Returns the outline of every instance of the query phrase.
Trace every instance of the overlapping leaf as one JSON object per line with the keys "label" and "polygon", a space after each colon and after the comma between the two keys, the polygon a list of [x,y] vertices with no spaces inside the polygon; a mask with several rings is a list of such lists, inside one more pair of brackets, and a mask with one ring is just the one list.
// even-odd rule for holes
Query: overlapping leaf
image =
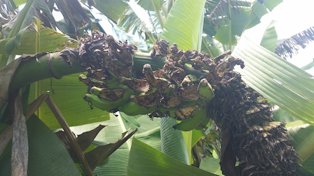
{"label": "overlapping leaf", "polygon": [[246,83],[271,101],[298,118],[313,124],[314,122],[314,90],[313,92],[314,85],[314,81],[311,76],[302,70],[275,55],[275,54],[252,42],[244,36],[239,43],[233,52],[233,55],[242,59],[245,63],[246,67],[242,70],[240,70]]}
{"label": "overlapping leaf", "polygon": [[181,0],[177,0],[174,4],[168,16],[164,26],[164,31],[161,38],[168,40],[169,42],[178,44],[181,49],[196,49],[200,48],[201,36],[203,28],[203,19],[205,0],[187,1]]}
{"label": "overlapping leaf", "polygon": [[17,34],[10,38],[5,39],[0,41],[0,52],[3,53],[19,55],[26,54],[33,54],[43,52],[53,52],[59,50],[61,50],[66,47],[75,47],[78,43],[65,35],[58,32],[50,28],[43,27],[37,18],[34,23],[18,32]]}
{"label": "overlapping leaf", "polygon": [[[72,75],[66,76],[59,80],[55,79],[50,79],[42,80],[36,83],[32,84],[30,97],[35,98],[42,93],[49,91],[53,99],[57,105],[60,109],[67,121],[70,126],[74,126],[96,122],[107,120],[109,119],[109,113],[102,111],[98,109],[91,109],[89,105],[82,98],[87,88],[78,80],[78,76],[77,73]],[[38,112],[39,117],[49,128],[54,129],[61,128],[48,107],[44,103],[40,108]]]}
{"label": "overlapping leaf", "polygon": [[133,139],[132,147],[130,152],[129,161],[128,172],[128,176],[148,176],[146,175],[155,176],[161,176],[159,175],[168,176],[180,176],[184,175],[195,176],[213,176],[215,175],[194,167],[186,165],[156,150],[142,142],[136,139]]}
{"label": "overlapping leaf", "polygon": [[[36,117],[32,117],[27,123],[28,128],[29,144],[29,160],[28,175],[36,176],[40,176],[44,175],[51,176],[59,175],[76,176],[81,174],[78,169],[74,164],[71,158],[67,152],[65,148],[58,138]],[[0,161],[0,175],[10,175],[10,151],[6,149],[6,153],[2,157]]]}

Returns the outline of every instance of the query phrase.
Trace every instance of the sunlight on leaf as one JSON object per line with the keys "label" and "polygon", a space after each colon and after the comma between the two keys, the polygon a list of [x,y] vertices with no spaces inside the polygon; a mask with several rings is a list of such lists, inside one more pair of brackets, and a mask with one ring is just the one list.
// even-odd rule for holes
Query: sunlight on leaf
{"label": "sunlight on leaf", "polygon": [[243,70],[239,69],[239,71],[242,75],[243,78],[246,83],[264,96],[269,100],[296,117],[314,125],[314,90],[313,92],[314,85],[314,81],[312,76],[300,69],[275,55],[275,54],[262,47],[257,45],[244,36],[243,36],[232,54],[234,56],[242,59],[245,63],[245,67]]}
{"label": "sunlight on leaf", "polygon": [[203,28],[202,24],[204,11],[205,0],[194,0],[194,1],[176,0],[167,18],[164,26],[165,28],[163,33],[161,37],[167,40],[172,43],[176,43],[182,49],[200,49],[199,45],[201,38],[200,33]]}

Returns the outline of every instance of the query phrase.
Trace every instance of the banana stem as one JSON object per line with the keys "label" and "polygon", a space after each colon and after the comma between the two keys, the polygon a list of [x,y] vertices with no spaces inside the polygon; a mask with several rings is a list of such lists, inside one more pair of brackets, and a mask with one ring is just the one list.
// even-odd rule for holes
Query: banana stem
{"label": "banana stem", "polygon": [[[12,80],[10,87],[10,91],[12,92],[32,83],[43,79],[52,78],[60,79],[63,75],[64,76],[76,73],[83,72],[84,70],[80,63],[81,59],[78,55],[78,51],[74,49],[68,49],[60,52],[50,53],[43,53],[39,55],[18,58],[22,60]],[[156,58],[152,59],[148,53],[137,52],[134,56],[134,66],[135,72],[142,72],[142,66],[145,64],[151,64],[153,69],[157,69],[162,67],[164,63],[164,58]]]}
{"label": "banana stem", "polygon": [[[33,82],[44,79],[54,77],[58,79],[65,75],[67,75],[84,71],[79,62],[78,54],[75,50],[66,50],[59,52],[53,53],[39,54],[41,55],[22,57],[18,59],[22,60],[14,75],[10,86],[10,90],[13,91],[25,86]],[[72,55],[65,55],[65,51],[72,52]]]}

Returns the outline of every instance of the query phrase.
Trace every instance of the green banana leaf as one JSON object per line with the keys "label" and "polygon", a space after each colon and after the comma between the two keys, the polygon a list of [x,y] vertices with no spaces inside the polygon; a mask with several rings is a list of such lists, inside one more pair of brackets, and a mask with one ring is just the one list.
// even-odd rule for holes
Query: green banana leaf
{"label": "green banana leaf", "polygon": [[[179,47],[183,49],[194,49],[196,50],[201,48],[201,36],[203,28],[203,24],[204,10],[205,0],[191,1],[177,0],[174,4],[171,9],[164,25],[164,30],[162,34],[161,33],[161,38],[165,39],[170,42],[178,44]],[[169,156],[177,159],[181,161],[186,164],[188,164],[191,162],[192,132],[187,132],[182,135],[182,132],[175,130],[171,127],[177,123],[172,118],[167,118],[161,120],[161,150]]]}
{"label": "green banana leaf", "polygon": [[194,0],[194,1],[176,0],[168,15],[166,21],[164,25],[164,30],[161,36],[161,38],[165,39],[170,42],[178,44],[179,48],[187,50],[190,49],[201,49],[201,37],[203,28],[203,24],[204,10],[205,0]]}
{"label": "green banana leaf", "polygon": [[[162,143],[161,142],[161,133],[166,133],[163,135],[168,135],[177,138],[174,134],[166,134],[169,129],[165,130],[161,130],[159,129],[168,126],[166,125],[160,125],[161,119],[157,118],[152,120],[146,115],[139,116],[135,116],[131,122],[125,119],[129,119],[129,115],[121,114],[127,116],[125,117],[117,116],[111,115],[111,119],[106,121],[73,127],[70,128],[75,134],[79,134],[85,131],[91,130],[96,127],[100,124],[107,125],[97,136],[94,141],[94,145],[105,144],[105,143],[114,142],[121,137],[121,133],[125,131],[130,128],[138,127],[138,133],[134,135],[137,139],[153,148],[160,153]],[[93,173],[99,176],[128,176],[127,171],[129,167],[131,167],[129,159],[130,159],[130,149],[133,144],[129,141],[126,143],[110,156],[108,160],[104,161],[104,165],[98,166]],[[143,172],[142,173],[140,169],[137,174],[139,176],[146,176],[147,172]],[[182,161],[171,159],[182,165],[183,165]],[[140,124],[140,127],[134,125],[134,121]],[[148,164],[147,167],[154,167],[154,164]],[[162,145],[170,145],[166,141],[166,143]],[[169,133],[173,133],[170,129]],[[198,173],[203,171],[195,171]],[[162,169],[157,167],[156,169]],[[157,171],[152,171],[157,173]]]}
{"label": "green banana leaf", "polygon": [[[13,26],[8,36],[8,38],[12,38],[16,35],[17,35],[20,30],[28,26],[32,23],[33,19],[36,15],[37,11],[41,10],[43,14],[45,14],[51,23],[55,22],[51,12],[45,1],[39,0],[28,0],[23,9],[19,12],[17,16]],[[10,57],[6,54],[1,52],[0,59],[0,67],[1,67],[12,61],[15,57]],[[37,42],[35,39],[33,42]]]}
{"label": "green banana leaf", "polygon": [[71,39],[67,36],[56,31],[50,28],[42,27],[42,23],[39,19],[35,19],[33,23],[25,28],[20,30],[17,34],[10,38],[7,38],[3,40],[0,40],[0,52],[3,53],[18,55],[27,54],[32,54],[44,52],[53,52],[68,47],[77,47],[77,41]]}
{"label": "green banana leaf", "polygon": [[5,107],[8,103],[8,99],[9,93],[8,95],[9,90],[9,86],[12,78],[14,75],[15,71],[18,67],[21,61],[17,60],[13,61],[15,62],[12,62],[5,67],[4,68],[0,68],[0,78],[1,82],[0,87],[0,119],[4,118],[3,117],[2,115],[3,115]]}
{"label": "green banana leaf", "polygon": [[244,61],[246,66],[243,70],[239,70],[245,82],[264,96],[269,100],[288,112],[297,118],[301,119],[311,124],[314,124],[314,83],[312,76],[300,69],[275,55],[275,54],[251,41],[244,35],[231,55],[240,58]]}
{"label": "green banana leaf", "polygon": [[277,46],[277,33],[275,28],[274,23],[271,22],[265,31],[260,45],[269,50],[270,51],[274,52]]}
{"label": "green banana leaf", "polygon": [[[166,117],[159,119],[153,119],[153,122],[148,116],[144,115],[136,118],[136,121],[142,126],[138,130],[139,133],[135,135],[136,138],[149,145],[173,158],[178,160],[186,164],[190,164],[190,156],[188,151],[192,151],[187,149],[189,145],[186,145],[186,141],[184,137],[185,135],[180,131],[173,128],[176,123],[176,120],[172,118]],[[124,119],[130,119],[128,117]]]}
{"label": "green banana leaf", "polygon": [[[147,144],[158,150],[161,150],[161,127],[163,127],[159,124],[161,123],[161,119],[159,118],[150,119],[149,116],[145,115],[133,116],[129,116],[123,113],[121,113],[122,121],[126,128],[134,129],[137,128],[138,130],[136,134],[134,136],[138,139]],[[135,124],[139,124],[141,126],[139,126]],[[132,122],[129,120],[132,119]]]}
{"label": "green banana leaf", "polygon": [[[123,118],[120,116],[115,116],[111,114],[110,120],[94,123],[79,126],[71,127],[71,129],[75,134],[79,134],[85,131],[91,130],[101,124],[107,126],[98,134],[93,143],[95,146],[117,141],[117,140],[121,138],[121,134],[130,128],[134,128],[134,125],[128,121],[124,120],[129,118],[129,115],[127,118]],[[127,141],[126,143],[111,155],[107,161],[104,161],[103,165],[96,167],[94,174],[100,176],[127,176],[127,173],[129,154],[131,146],[131,141]],[[160,150],[160,133],[159,129],[160,119],[151,120],[148,116],[144,115],[142,116],[137,116],[132,120],[136,120],[142,126],[138,127],[138,131],[135,135],[140,140],[152,146],[158,150]]]}
{"label": "green banana leaf", "polygon": [[236,36],[240,36],[244,30],[252,27],[259,23],[262,16],[266,14],[283,1],[282,0],[264,1],[254,0],[256,1],[241,1],[231,0],[229,1],[211,0],[207,2],[206,17],[204,21],[204,32],[210,36],[214,36],[217,40],[230,49],[236,44]]}
{"label": "green banana leaf", "polygon": [[180,176],[184,175],[195,176],[213,176],[215,175],[194,167],[186,165],[177,160],[170,157],[155,149],[136,139],[132,139],[132,145],[129,158],[129,163],[127,173],[128,171],[128,176],[148,176],[146,175],[155,176]]}
{"label": "green banana leaf", "polygon": [[121,0],[94,0],[95,4],[95,8],[97,9],[105,15],[110,19],[116,23],[117,23],[121,16],[121,14],[123,14],[126,9],[127,11],[128,6],[126,2]]}
{"label": "green banana leaf", "polygon": [[162,6],[163,2],[162,0],[148,0],[150,1],[144,0],[139,0],[138,3],[141,6],[145,9],[151,11],[160,10]]}
{"label": "green banana leaf", "polygon": [[[140,16],[137,12],[140,9],[134,9],[134,4],[136,5],[136,3],[133,3],[127,1],[117,0],[95,0],[95,7],[107,17],[115,23],[120,27],[124,29],[124,31],[130,32],[130,31],[134,34],[135,34],[139,31],[145,31],[148,29],[144,26],[147,25],[152,26],[151,21],[147,20],[145,15]],[[143,8],[140,6],[138,6],[138,8]],[[148,5],[145,1],[144,4]],[[145,12],[147,11],[142,10]],[[149,24],[146,23],[148,22]]]}
{"label": "green banana leaf", "polygon": [[13,1],[17,7],[22,4],[27,2],[25,1],[27,0],[13,0]]}
{"label": "green banana leaf", "polygon": [[300,159],[301,167],[302,165],[303,169],[310,173],[314,175],[314,167],[313,169],[314,161],[314,147],[313,149],[314,143],[314,126],[313,126],[306,124],[298,122],[300,121],[295,121],[287,124],[287,127],[295,148],[297,152]]}
{"label": "green banana leaf", "polygon": [[206,157],[202,159],[200,164],[200,168],[208,172],[213,173],[220,176],[224,176],[223,175],[220,168],[220,163],[219,165],[220,160],[216,158],[210,157]]}
{"label": "green banana leaf", "polygon": [[[120,117],[116,117],[113,115],[111,115],[109,120],[93,123],[72,127],[71,126],[71,130],[76,134],[81,134],[82,132],[92,130],[100,124],[106,126],[103,130],[101,130],[95,139],[92,145],[97,146],[115,142],[121,138],[121,134],[126,131],[126,127],[123,123]],[[126,170],[128,163],[128,159],[130,147],[130,142],[127,142],[118,149],[110,156],[108,160],[103,161],[103,164],[97,167],[94,171],[94,175],[103,176],[126,176]]]}
{"label": "green banana leaf", "polygon": [[[32,84],[30,91],[30,101],[31,101],[41,94],[45,92],[49,91],[52,98],[61,111],[69,125],[74,126],[107,120],[109,119],[109,113],[95,108],[91,109],[91,108],[87,102],[82,99],[87,90],[87,88],[83,83],[78,80],[79,74],[73,74],[64,77],[61,79],[53,79],[53,78],[40,81]],[[37,113],[40,119],[51,129],[55,129],[60,128],[59,124],[54,116],[46,104],[43,104],[39,109]]]}
{"label": "green banana leaf", "polygon": [[[43,176],[41,175],[50,176],[61,175],[72,176],[76,176],[80,175],[80,172],[73,162],[70,156],[64,146],[54,133],[49,129],[36,117],[31,117],[27,122],[28,135],[29,139],[29,154],[28,175],[33,176]],[[11,146],[11,144],[0,159],[0,175],[10,175],[10,159],[11,153],[9,149]]]}
{"label": "green banana leaf", "polygon": [[49,20],[49,21],[53,23],[55,22],[51,11],[47,5],[45,1],[39,0],[28,0],[25,5],[24,7],[19,13],[12,29],[9,35],[9,37],[12,37],[18,33],[19,31],[27,26],[32,23],[33,19],[36,15],[37,11],[41,10],[43,15],[44,13]]}
{"label": "green banana leaf", "polygon": [[187,146],[183,137],[183,135],[181,131],[180,130],[176,130],[172,127],[177,124],[175,119],[168,117],[163,117],[160,124],[161,128],[160,130],[161,136],[161,151],[170,157],[171,157],[180,161],[185,164],[190,164],[190,158],[189,154],[191,150],[187,151]]}

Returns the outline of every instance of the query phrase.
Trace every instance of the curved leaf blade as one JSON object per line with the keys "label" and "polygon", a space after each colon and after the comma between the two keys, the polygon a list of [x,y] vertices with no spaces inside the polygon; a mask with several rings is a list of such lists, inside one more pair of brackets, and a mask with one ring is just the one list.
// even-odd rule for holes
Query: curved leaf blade
{"label": "curved leaf blade", "polygon": [[242,75],[244,80],[248,85],[256,90],[268,99],[296,117],[314,125],[314,81],[312,76],[302,70],[280,58],[273,53],[262,47],[250,41],[247,37],[243,36],[232,54],[233,56],[241,58],[245,63],[246,67],[244,69],[239,71]]}
{"label": "curved leaf blade", "polygon": [[96,8],[101,12],[107,16],[108,18],[117,23],[117,21],[121,18],[121,14],[123,14],[126,9],[127,11],[128,6],[126,2],[121,0],[94,0],[95,4],[96,4],[95,7]]}
{"label": "curved leaf blade", "polygon": [[195,176],[213,176],[215,175],[194,167],[186,165],[177,160],[170,157],[164,154],[140,141],[136,139],[133,139],[132,145],[129,158],[128,172],[128,176],[148,176],[146,175],[155,176],[180,176],[184,175]]}
{"label": "curved leaf blade", "polygon": [[19,55],[26,54],[34,54],[42,52],[53,52],[59,50],[61,50],[66,47],[73,47],[77,46],[77,42],[75,40],[71,39],[67,36],[56,31],[50,28],[43,27],[41,24],[37,24],[33,23],[20,31],[14,36],[0,41],[0,51],[3,53]]}
{"label": "curved leaf blade", "polygon": [[172,43],[177,43],[180,48],[185,50],[192,49],[199,49],[200,47],[201,38],[200,36],[202,32],[203,28],[203,22],[204,10],[205,0],[196,0],[192,1],[180,0],[176,0],[166,20],[164,27],[164,31],[161,36],[161,38],[165,39]]}
{"label": "curved leaf blade", "polygon": [[274,52],[277,46],[277,33],[275,28],[274,23],[270,23],[270,24],[265,31],[260,45],[273,52]]}
{"label": "curved leaf blade", "polygon": [[[49,91],[52,98],[55,102],[62,112],[67,121],[70,126],[74,126],[107,120],[109,119],[109,113],[98,109],[91,109],[87,102],[83,101],[83,97],[86,92],[86,86],[81,82],[78,79],[79,76],[77,74],[74,74],[63,77],[61,80],[53,79],[46,79],[32,84],[30,91],[32,92],[30,97],[35,98],[42,93]],[[49,128],[54,129],[61,128],[51,111],[44,103],[40,108],[38,112],[38,116]]]}

